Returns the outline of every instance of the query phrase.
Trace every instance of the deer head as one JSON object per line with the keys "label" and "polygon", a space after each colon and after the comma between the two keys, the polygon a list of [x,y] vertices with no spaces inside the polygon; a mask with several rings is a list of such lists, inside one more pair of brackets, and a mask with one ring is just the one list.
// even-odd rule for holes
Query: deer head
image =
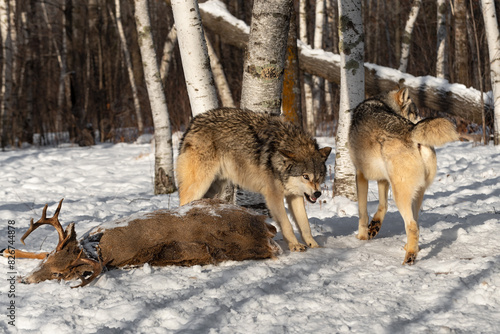
{"label": "deer head", "polygon": [[[62,227],[58,219],[62,204],[63,199],[61,199],[54,215],[52,218],[47,218],[46,213],[48,205],[44,207],[41,219],[34,223],[32,218],[30,223],[30,227],[20,240],[23,244],[26,237],[39,227],[45,224],[52,225],[58,233],[59,237],[59,241],[55,250],[49,253],[37,269],[28,276],[21,280],[25,283],[37,283],[45,280],[58,279],[69,280],[77,278],[81,279],[82,283],[76,287],[86,285],[99,275],[102,269],[101,263],[88,259],[81,248],[76,238],[74,223],[69,224],[65,231]],[[93,273],[87,280],[84,276],[88,273]]]}

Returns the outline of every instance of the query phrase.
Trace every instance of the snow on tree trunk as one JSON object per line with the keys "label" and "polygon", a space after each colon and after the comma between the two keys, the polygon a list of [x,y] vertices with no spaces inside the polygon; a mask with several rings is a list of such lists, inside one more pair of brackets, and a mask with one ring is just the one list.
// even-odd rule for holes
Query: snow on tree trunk
{"label": "snow on tree trunk", "polygon": [[160,68],[160,72],[162,80],[165,85],[167,76],[172,60],[174,48],[177,41],[177,30],[174,23],[171,28],[168,35],[164,45],[162,56]]}
{"label": "snow on tree trunk", "polygon": [[410,48],[412,36],[413,29],[418,15],[421,4],[421,0],[414,0],[408,19],[406,23],[405,29],[402,40],[401,47],[401,53],[399,71],[403,72],[407,71],[409,52],[410,54]]}
{"label": "snow on tree trunk", "polygon": [[235,107],[234,99],[233,99],[229,85],[222,66],[216,53],[209,39],[205,35],[206,43],[207,41],[208,55],[209,55],[211,68],[216,86],[218,91],[221,102],[223,107]]}
{"label": "snow on tree trunk", "polygon": [[135,17],[145,80],[152,112],[152,116],[154,125],[155,145],[155,181],[154,190],[155,194],[163,194],[175,192],[172,140],[171,129],[167,105],[156,58],[156,53],[154,48],[147,2],[142,0],[135,0]]}
{"label": "snow on tree trunk", "polygon": [[171,2],[174,19],[178,35],[178,39],[184,74],[192,112],[193,116],[218,107],[218,103],[214,80],[210,67],[210,61],[200,16],[198,4],[196,0],[172,0]]}
{"label": "snow on tree trunk", "polygon": [[[308,73],[303,72],[303,78],[304,102],[306,114],[306,130],[311,134],[315,134],[315,114],[313,104],[313,91],[312,76]],[[299,38],[304,44],[308,44],[307,27],[307,13],[306,9],[307,0],[300,0],[299,7],[299,27],[300,29]]]}
{"label": "snow on tree trunk", "polygon": [[448,55],[447,40],[446,17],[448,10],[447,0],[437,0],[437,47],[436,70],[436,77],[441,78],[446,78],[447,76]]}
{"label": "snow on tree trunk", "polygon": [[283,77],[288,34],[292,5],[292,0],[255,0],[254,2],[247,53],[244,63],[241,103],[242,108],[249,109],[258,112],[264,112],[279,115],[282,99]]}
{"label": "snow on tree trunk", "polygon": [[351,113],[354,108],[364,100],[364,37],[362,15],[362,5],[361,0],[339,0],[339,30],[340,36],[339,47],[341,58],[341,83],[340,102],[338,128],[336,138],[336,151],[334,189],[335,196],[343,196],[356,201],[355,170],[350,158],[348,146],[348,133],[351,121]]}
{"label": "snow on tree trunk", "polygon": [[488,45],[490,64],[490,69],[491,83],[493,92],[494,108],[494,145],[500,145],[500,36],[494,0],[481,0],[481,5]]}

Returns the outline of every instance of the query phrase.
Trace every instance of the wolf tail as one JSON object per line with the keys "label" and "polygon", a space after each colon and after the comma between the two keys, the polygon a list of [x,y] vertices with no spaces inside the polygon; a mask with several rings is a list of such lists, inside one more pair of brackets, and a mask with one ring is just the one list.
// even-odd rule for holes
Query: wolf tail
{"label": "wolf tail", "polygon": [[413,141],[428,146],[440,146],[450,142],[458,140],[459,136],[457,132],[454,124],[448,120],[444,118],[428,118],[418,122],[412,130],[411,134]]}

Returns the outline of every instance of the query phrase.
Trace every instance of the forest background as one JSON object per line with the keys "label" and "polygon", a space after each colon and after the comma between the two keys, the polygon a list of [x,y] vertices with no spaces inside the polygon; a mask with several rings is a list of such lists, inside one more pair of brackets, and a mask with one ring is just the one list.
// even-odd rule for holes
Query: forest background
{"label": "forest background", "polygon": [[[2,38],[2,147],[19,147],[24,144],[51,145],[67,141],[83,145],[91,145],[97,142],[134,141],[142,132],[153,133],[153,125],[138,41],[133,0],[112,1],[100,0],[28,0],[3,0],[1,8],[4,26]],[[491,90],[488,49],[480,5],[478,0],[459,0],[447,1],[423,0],[412,33],[407,73],[417,76],[436,75],[438,14],[439,2],[445,18],[447,48],[444,77],[452,83],[458,83],[486,92]],[[362,0],[365,35],[365,61],[391,68],[399,68],[405,25],[412,7],[412,1],[379,0]],[[189,121],[191,113],[178,46],[175,42],[168,73],[162,78],[173,131],[183,130]],[[318,32],[316,0],[305,0],[303,11],[306,15],[308,45],[338,54],[338,6],[336,0],[324,0],[324,17],[320,22],[321,46],[315,36]],[[234,103],[239,107],[245,50],[226,43],[216,30],[210,30],[205,25],[205,32],[223,68]],[[338,84],[327,82],[319,86],[312,129],[319,135],[334,136],[339,103],[339,89]],[[149,0],[148,4],[157,59],[161,63],[174,21],[169,1]],[[227,9],[236,17],[250,25],[253,0],[224,0]],[[127,62],[117,24],[117,2],[121,7],[120,11],[124,34],[131,61]],[[474,131],[474,125],[467,118],[456,121],[469,131]],[[133,88],[129,79],[129,68],[132,72],[138,99],[134,104]],[[304,116],[308,97],[302,91],[302,107]],[[495,1],[497,14],[500,9],[500,2]],[[303,72],[301,78],[307,80],[309,75]],[[491,119],[487,119],[487,125],[492,126]],[[301,17],[297,14],[296,19],[299,24]]]}

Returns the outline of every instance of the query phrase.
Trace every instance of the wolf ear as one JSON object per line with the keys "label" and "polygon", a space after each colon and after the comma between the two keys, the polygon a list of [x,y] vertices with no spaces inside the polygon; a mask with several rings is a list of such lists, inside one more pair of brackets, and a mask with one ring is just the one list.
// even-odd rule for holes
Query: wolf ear
{"label": "wolf ear", "polygon": [[409,89],[405,87],[400,89],[396,92],[396,101],[400,107],[406,106],[405,105],[409,102],[411,102],[411,99],[409,93]]}
{"label": "wolf ear", "polygon": [[326,161],[331,152],[332,148],[330,147],[323,147],[325,148],[321,148],[319,151],[321,155],[324,159]]}
{"label": "wolf ear", "polygon": [[286,158],[290,160],[295,160],[296,156],[292,151],[286,150],[279,150],[280,153]]}

